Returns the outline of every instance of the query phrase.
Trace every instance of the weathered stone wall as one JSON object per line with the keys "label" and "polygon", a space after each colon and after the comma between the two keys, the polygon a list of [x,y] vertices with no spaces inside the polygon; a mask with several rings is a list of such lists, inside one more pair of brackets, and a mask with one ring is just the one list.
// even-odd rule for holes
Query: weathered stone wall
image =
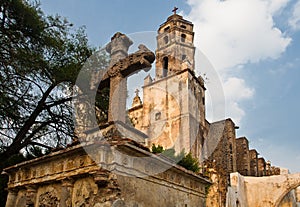
{"label": "weathered stone wall", "polygon": [[204,86],[200,79],[196,78],[190,70],[187,69],[159,80],[151,81],[149,77],[146,79],[149,79],[148,84],[143,87],[143,105],[134,107],[129,110],[129,118],[134,121],[135,128],[141,131],[149,136],[149,147],[153,143],[156,145],[160,145],[167,149],[174,147],[179,154],[183,149],[186,153],[191,151],[194,157],[198,158],[200,160],[203,142],[204,138],[203,133],[205,127]]}
{"label": "weathered stone wall", "polygon": [[253,176],[258,176],[258,154],[256,150],[254,149],[253,149],[249,151],[250,163],[250,174],[248,175]]}
{"label": "weathered stone wall", "polygon": [[142,124],[143,110],[143,106],[141,103],[140,105],[133,107],[132,108],[128,110],[128,117],[131,125],[137,129],[138,129],[142,128]]}
{"label": "weathered stone wall", "polygon": [[266,174],[266,163],[264,158],[258,158],[258,175],[259,177],[267,175]]}
{"label": "weathered stone wall", "polygon": [[230,186],[228,186],[228,190],[226,200],[226,207],[251,207],[253,206],[248,206],[247,199],[245,192],[244,177],[242,176],[238,173],[232,173],[230,176]]}
{"label": "weathered stone wall", "polygon": [[236,158],[235,154],[236,146],[235,142],[236,138],[235,133],[235,126],[233,122],[229,119],[223,121],[217,122],[210,124],[209,131],[209,135],[205,143],[205,151],[208,157],[204,162],[206,167],[205,172],[210,178],[213,183],[209,189],[207,201],[207,206],[210,207],[221,206],[219,207],[225,206],[226,200],[227,186],[229,185],[229,181],[230,173],[236,171]]}
{"label": "weathered stone wall", "polygon": [[[267,177],[263,178],[251,178],[245,177],[241,175],[238,173],[232,173],[231,176],[230,185],[228,188],[226,207],[252,207],[254,206],[261,207],[265,206],[258,201],[256,205],[252,204],[256,201],[255,200],[260,200],[257,198],[255,194],[247,193],[246,192],[250,190],[252,192],[256,192],[265,191],[264,187],[264,181],[265,183],[268,179]],[[297,205],[295,191],[293,190],[288,193],[287,193],[278,206],[279,207],[296,207]],[[259,183],[259,181],[262,183],[255,185],[251,186],[251,189],[247,188],[247,186],[252,184],[253,183]],[[273,192],[269,192],[270,195]],[[266,201],[267,203],[267,199],[266,197]],[[271,199],[270,202],[272,201]]]}
{"label": "weathered stone wall", "polygon": [[[191,179],[184,176],[177,176],[172,171],[168,171],[160,174],[156,176],[150,177],[143,177],[139,178],[135,177],[130,177],[118,176],[118,182],[125,202],[127,206],[141,207],[156,206],[186,206],[193,207],[200,206],[205,207],[205,187],[203,184],[199,184],[195,181],[191,186],[187,183],[191,181]],[[169,179],[174,179],[172,180],[176,182],[170,182]],[[187,189],[184,185],[189,186]]]}
{"label": "weathered stone wall", "polygon": [[280,203],[278,207],[297,207],[297,203],[296,199],[295,190],[293,190],[289,192],[283,199]]}
{"label": "weathered stone wall", "polygon": [[[193,42],[194,38],[193,25],[192,23],[183,19],[181,15],[174,14],[168,18],[166,22],[162,24],[158,30],[157,40],[156,61],[156,78],[161,78],[166,76],[188,68],[194,71],[194,62],[195,48]],[[189,64],[183,64],[187,62]]]}
{"label": "weathered stone wall", "polygon": [[243,176],[238,173],[232,173],[231,176],[231,185],[228,190],[227,199],[227,207],[236,207],[240,206],[245,207],[275,207],[290,206],[292,207],[297,206],[296,197],[293,189],[300,185],[300,174],[287,174],[270,176],[258,177]]}
{"label": "weathered stone wall", "polygon": [[[119,206],[137,207],[160,206],[205,206],[206,188],[210,183],[203,178],[195,174],[180,167],[175,166],[167,161],[148,152],[141,148],[137,147],[138,144],[132,145],[133,141],[114,141],[115,145],[110,145],[98,143],[85,145],[83,149],[81,146],[74,146],[31,161],[24,162],[6,169],[9,176],[9,195],[6,206],[8,207],[47,206],[59,206],[64,207],[71,206],[75,207],[90,206],[104,207]],[[150,156],[149,159],[138,159],[142,156]]]}
{"label": "weathered stone wall", "polygon": [[237,166],[237,170],[240,174],[245,176],[250,175],[250,164],[249,147],[247,138],[243,137],[236,139],[236,146]]}

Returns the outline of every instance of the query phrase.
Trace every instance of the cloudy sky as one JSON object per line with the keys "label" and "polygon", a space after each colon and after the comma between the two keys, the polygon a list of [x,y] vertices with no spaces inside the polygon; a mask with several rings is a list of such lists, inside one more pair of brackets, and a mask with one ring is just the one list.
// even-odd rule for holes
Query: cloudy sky
{"label": "cloudy sky", "polygon": [[[47,14],[58,14],[65,17],[77,27],[85,25],[90,44],[96,47],[104,46],[117,31],[138,36],[151,36],[171,13],[174,6],[179,8],[179,13],[194,23],[195,37],[195,45],[209,63],[203,65],[200,57],[197,64],[200,69],[199,74],[205,74],[207,78],[207,96],[211,106],[224,108],[225,118],[230,118],[241,127],[237,132],[237,136],[245,136],[249,139],[251,147],[257,149],[266,160],[271,160],[273,165],[289,168],[293,172],[300,172],[300,135],[299,131],[300,99],[300,0],[153,0],[149,1],[139,0],[112,0],[108,1],[90,0],[41,0],[42,8]],[[225,96],[225,103],[210,97],[216,94],[212,86],[216,83],[215,74],[221,83]],[[224,114],[218,114],[208,107],[208,120],[213,121],[224,118]],[[213,72],[208,69],[213,67]]]}

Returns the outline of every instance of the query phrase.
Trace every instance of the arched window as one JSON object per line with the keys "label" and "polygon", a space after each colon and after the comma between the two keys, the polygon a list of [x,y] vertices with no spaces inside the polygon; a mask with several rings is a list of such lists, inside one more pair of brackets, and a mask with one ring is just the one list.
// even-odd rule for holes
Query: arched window
{"label": "arched window", "polygon": [[179,26],[184,29],[186,29],[186,26],[184,25]]}
{"label": "arched window", "polygon": [[165,36],[164,38],[164,42],[166,45],[169,41],[169,40],[168,36]]}
{"label": "arched window", "polygon": [[186,38],[186,35],[185,34],[181,34],[181,42],[185,42]]}
{"label": "arched window", "polygon": [[167,32],[170,28],[168,25],[164,30],[164,32]]}
{"label": "arched window", "polygon": [[168,57],[164,57],[163,60],[163,77],[166,77],[168,73],[168,60],[169,62]]}

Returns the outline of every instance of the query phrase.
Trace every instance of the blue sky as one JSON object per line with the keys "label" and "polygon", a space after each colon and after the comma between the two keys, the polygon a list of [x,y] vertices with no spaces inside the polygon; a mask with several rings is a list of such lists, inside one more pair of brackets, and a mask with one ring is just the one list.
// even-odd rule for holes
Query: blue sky
{"label": "blue sky", "polygon": [[[85,25],[90,44],[96,47],[104,46],[115,32],[119,31],[128,34],[149,31],[156,31],[171,13],[174,6],[179,7],[179,12],[187,19],[193,22],[195,26],[195,45],[209,60],[222,81],[226,100],[225,117],[231,117],[241,127],[237,132],[237,136],[245,136],[249,139],[251,147],[257,149],[266,160],[271,160],[273,165],[289,168],[293,172],[300,172],[300,128],[298,119],[300,114],[300,80],[300,0],[228,0],[224,1],[216,0],[153,0],[149,1],[133,0],[112,0],[108,1],[90,0],[85,1],[79,0],[41,0],[42,8],[47,14],[58,14],[65,17],[77,27]],[[214,80],[204,68],[200,73],[207,73],[208,79]],[[207,118],[217,121],[218,117],[211,117]],[[211,103],[217,105],[220,103]]]}

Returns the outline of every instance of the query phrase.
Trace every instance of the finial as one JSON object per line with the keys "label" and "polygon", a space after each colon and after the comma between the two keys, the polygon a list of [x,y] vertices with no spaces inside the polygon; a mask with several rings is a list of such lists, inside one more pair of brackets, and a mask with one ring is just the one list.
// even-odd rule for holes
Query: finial
{"label": "finial", "polygon": [[176,6],[175,6],[173,10],[171,11],[175,13],[173,14],[175,15],[178,9]]}
{"label": "finial", "polygon": [[135,91],[136,95],[133,99],[132,107],[134,107],[142,105],[142,102],[139,96],[139,89],[136,89]]}
{"label": "finial", "polygon": [[139,96],[139,89],[137,89],[135,90],[136,96]]}

